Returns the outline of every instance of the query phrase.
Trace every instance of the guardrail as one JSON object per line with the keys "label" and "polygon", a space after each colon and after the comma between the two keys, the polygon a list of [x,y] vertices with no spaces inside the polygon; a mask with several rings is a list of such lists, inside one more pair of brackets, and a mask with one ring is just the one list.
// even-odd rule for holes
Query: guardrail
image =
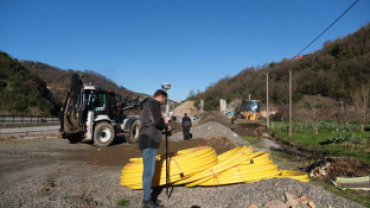
{"label": "guardrail", "polygon": [[1,138],[9,136],[24,136],[37,135],[41,135],[56,134],[59,128],[59,126],[41,126],[37,127],[28,127],[8,128],[1,128],[0,131],[0,138]]}
{"label": "guardrail", "polygon": [[0,124],[41,124],[45,123],[52,124],[57,124],[60,122],[59,121],[58,117],[52,116],[44,116],[36,115],[38,116],[32,115],[14,115],[16,114],[8,115],[1,115],[0,113]]}

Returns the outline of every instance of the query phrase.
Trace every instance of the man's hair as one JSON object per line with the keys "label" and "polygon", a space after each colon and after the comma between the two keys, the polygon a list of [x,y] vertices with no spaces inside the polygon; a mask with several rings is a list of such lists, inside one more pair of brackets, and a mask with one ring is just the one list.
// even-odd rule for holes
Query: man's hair
{"label": "man's hair", "polygon": [[165,90],[158,89],[154,94],[155,95],[152,97],[157,97],[162,95],[163,96],[167,98],[167,92],[163,91]]}
{"label": "man's hair", "polygon": [[187,116],[187,113],[184,113],[184,116]]}

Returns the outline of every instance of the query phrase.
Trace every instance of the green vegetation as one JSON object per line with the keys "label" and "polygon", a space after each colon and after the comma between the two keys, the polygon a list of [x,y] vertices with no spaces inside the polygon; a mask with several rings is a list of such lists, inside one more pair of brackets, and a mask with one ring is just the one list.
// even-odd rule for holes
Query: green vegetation
{"label": "green vegetation", "polygon": [[248,137],[242,138],[246,141],[251,145],[252,145],[258,148],[262,148],[264,145],[264,144],[261,138],[257,137],[250,136]]}
{"label": "green vegetation", "polygon": [[130,202],[130,200],[128,199],[121,199],[117,202],[117,206],[120,206],[125,207],[129,206]]}
{"label": "green vegetation", "polygon": [[[302,145],[307,148],[313,150],[325,152],[333,156],[347,156],[360,159],[370,163],[370,143],[369,145],[370,137],[370,132],[361,132],[357,131],[347,132],[337,132],[335,128],[329,127],[333,125],[319,126],[319,132],[316,136],[310,126],[306,127],[302,121],[300,126],[295,122],[294,132],[291,138],[288,135],[288,129],[286,123],[278,122],[272,122],[270,130],[274,133],[276,138]],[[339,142],[330,142],[333,141],[338,141]]]}
{"label": "green vegetation", "polygon": [[365,140],[364,139],[364,138],[353,133],[349,134],[332,134],[330,138],[322,142],[320,142],[320,145],[324,145],[334,143],[338,144],[339,143],[345,143],[345,142],[353,144],[363,144]]}
{"label": "green vegetation", "polygon": [[257,140],[261,140],[257,137],[250,136],[248,137],[242,138],[245,140],[250,144],[252,144],[252,145],[257,143],[259,141]]}
{"label": "green vegetation", "polygon": [[284,163],[288,162],[287,161],[288,155],[282,152],[273,151],[269,151],[269,153],[270,153],[273,160],[274,161]]}
{"label": "green vegetation", "polygon": [[[358,190],[352,190],[348,189],[343,191],[335,187],[331,184],[329,184],[322,182],[320,178],[310,178],[310,183],[311,183],[320,187],[337,195],[345,198],[359,203],[365,206],[370,208],[370,192],[366,191]],[[302,163],[301,166],[299,161],[298,163],[296,159],[297,158],[292,155],[287,154],[283,152],[270,151],[273,161],[284,163],[290,163],[302,167]],[[311,164],[316,161],[312,160],[311,159]]]}
{"label": "green vegetation", "polygon": [[40,79],[36,74],[32,73],[17,60],[10,57],[5,53],[0,51],[0,112],[15,113],[24,113],[43,114],[48,115],[57,113],[58,103],[54,98],[47,88],[45,82]]}

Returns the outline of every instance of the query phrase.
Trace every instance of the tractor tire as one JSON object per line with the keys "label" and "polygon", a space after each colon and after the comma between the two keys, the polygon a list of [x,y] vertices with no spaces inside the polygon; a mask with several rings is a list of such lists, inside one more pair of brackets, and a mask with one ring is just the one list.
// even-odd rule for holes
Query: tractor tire
{"label": "tractor tire", "polygon": [[115,136],[115,132],[113,126],[107,122],[100,122],[95,126],[94,133],[94,145],[104,147],[102,146],[107,146],[111,144],[114,140]]}
{"label": "tractor tire", "polygon": [[135,120],[135,121],[132,125],[130,130],[130,134],[128,139],[128,143],[137,143],[139,139],[139,135],[141,127],[140,120]]}

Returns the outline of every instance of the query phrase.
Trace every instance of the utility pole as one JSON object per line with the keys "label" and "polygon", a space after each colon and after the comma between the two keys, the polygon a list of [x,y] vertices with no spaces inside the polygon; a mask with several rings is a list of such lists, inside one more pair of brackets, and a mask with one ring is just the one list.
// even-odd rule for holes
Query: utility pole
{"label": "utility pole", "polygon": [[268,98],[269,98],[268,94],[269,96],[268,91],[268,75],[269,75],[267,72],[266,79],[266,93],[267,105],[266,103],[267,108],[266,106],[267,112],[267,129],[269,129],[269,102]]}
{"label": "utility pole", "polygon": [[287,135],[292,136],[292,126],[293,128],[292,119],[292,71],[289,71],[289,134]]}
{"label": "utility pole", "polygon": [[204,111],[204,101],[202,98],[200,101],[199,107],[200,105],[200,112],[203,113]]}

